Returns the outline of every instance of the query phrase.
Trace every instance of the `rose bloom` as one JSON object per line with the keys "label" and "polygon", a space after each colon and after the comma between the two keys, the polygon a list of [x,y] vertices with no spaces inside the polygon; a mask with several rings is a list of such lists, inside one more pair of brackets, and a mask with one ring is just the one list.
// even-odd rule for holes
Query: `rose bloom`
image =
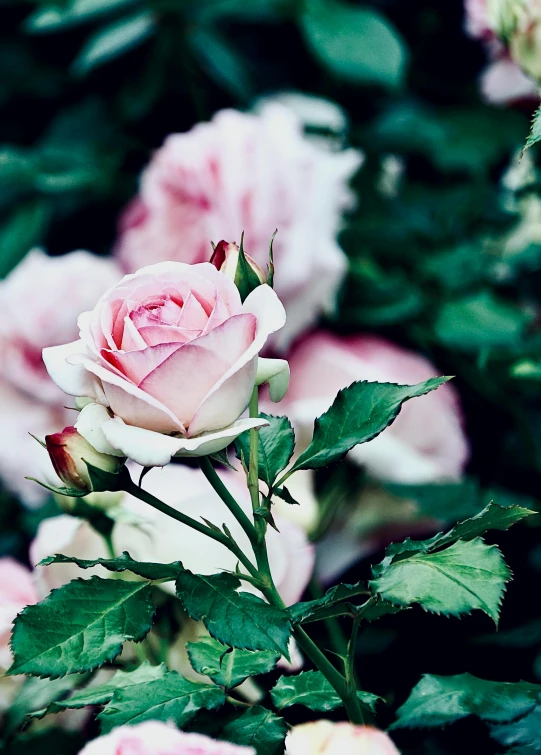
{"label": "rose bloom", "polygon": [[[122,513],[114,527],[112,537],[116,553],[126,550],[137,560],[164,563],[180,560],[187,569],[200,574],[211,574],[226,570],[235,571],[237,558],[221,544],[161,513],[137,499],[126,495],[122,503]],[[249,542],[242,528],[210,485],[200,470],[174,464],[161,469],[153,470],[144,480],[145,489],[184,514],[206,519],[220,526],[225,523],[241,548],[248,553]],[[299,600],[307,585],[312,573],[314,561],[313,547],[299,526],[276,517],[279,533],[269,527],[268,536],[269,559],[276,585],[284,601],[289,605]],[[59,516],[42,521],[30,550],[31,563],[35,564],[53,552],[85,559],[94,559],[107,556],[102,538],[84,521],[71,516]],[[96,571],[82,570],[72,564],[55,564],[36,569],[42,589],[49,590],[78,577],[87,577],[94,573],[105,575],[100,566]],[[227,471],[219,474],[247,514],[251,511],[250,497],[241,480],[242,473]],[[174,592],[174,583],[166,583],[161,586],[170,592]],[[134,466],[131,471],[136,480],[141,469]],[[253,592],[252,585],[243,582],[242,589]],[[94,494],[95,502],[100,494]]]}
{"label": "rose bloom", "polygon": [[[354,382],[363,380],[404,384],[417,384],[438,374],[436,368],[421,356],[378,337],[366,335],[343,337],[320,331],[304,339],[290,354],[291,379],[287,396],[277,408],[278,413],[286,413],[296,427],[300,448],[305,447],[311,441],[314,419],[330,407],[338,391]],[[462,427],[460,407],[455,390],[450,384],[445,384],[433,392],[405,403],[398,417],[385,431],[372,441],[354,447],[349,453],[349,459],[364,465],[373,476],[379,479],[402,483],[426,483],[459,478],[468,459],[468,444]]]}
{"label": "rose bloom", "polygon": [[43,357],[51,378],[68,394],[93,399],[83,409],[75,426],[81,435],[101,453],[128,457],[145,466],[164,466],[175,455],[207,455],[221,450],[245,430],[267,424],[261,419],[238,419],[248,405],[255,383],[270,380],[271,397],[278,401],[287,389],[288,367],[284,360],[257,359],[270,334],[284,326],[285,311],[274,291],[267,285],[258,286],[242,303],[239,292],[233,281],[208,262],[190,266],[176,261],[149,266],[124,278],[103,295],[92,312],[83,313],[79,318],[80,340],[43,351]]}
{"label": "rose bloom", "polygon": [[0,475],[7,487],[19,494],[27,505],[39,505],[48,494],[39,486],[24,479],[27,474],[53,482],[55,477],[46,453],[28,433],[41,438],[48,432],[62,429],[74,415],[64,408],[67,399],[49,378],[41,357],[42,348],[71,340],[77,335],[76,318],[81,311],[95,304],[103,290],[120,278],[120,272],[114,261],[102,259],[82,250],[58,257],[50,257],[38,250],[33,250],[23,260],[0,284],[0,304],[3,310],[0,325],[0,423],[4,430],[0,444]]}
{"label": "rose bloom", "polygon": [[287,325],[272,340],[274,347],[283,350],[297,334],[306,329],[332,301],[346,268],[346,258],[336,241],[342,214],[353,205],[353,196],[346,184],[362,163],[361,153],[351,149],[335,153],[304,137],[300,119],[284,105],[275,103],[263,106],[258,114],[247,114],[229,110],[220,111],[210,123],[197,124],[189,133],[169,135],[143,174],[139,196],[130,206],[121,220],[117,254],[129,272],[144,264],[161,260],[175,260],[191,263],[209,260],[211,240],[240,241],[241,233],[245,232],[244,249],[266,270],[270,237],[278,229],[275,241],[275,287],[287,311]]}
{"label": "rose bloom", "polygon": [[387,734],[369,726],[357,726],[344,722],[335,723],[327,720],[303,724],[293,727],[286,740],[286,755],[399,755],[398,751]]}
{"label": "rose bloom", "polygon": [[98,738],[87,744],[79,755],[255,755],[255,750],[250,747],[245,747],[211,739],[207,736],[195,733],[185,733],[159,721],[151,721],[132,726],[122,726],[115,729],[109,734]]}

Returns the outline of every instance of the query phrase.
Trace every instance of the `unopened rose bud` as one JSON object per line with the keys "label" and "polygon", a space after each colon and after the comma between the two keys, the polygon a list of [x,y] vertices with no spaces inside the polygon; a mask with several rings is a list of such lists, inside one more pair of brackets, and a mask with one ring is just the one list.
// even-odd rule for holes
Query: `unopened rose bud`
{"label": "unopened rose bud", "polygon": [[235,282],[241,294],[243,301],[249,293],[260,285],[267,282],[267,276],[255,260],[243,251],[237,244],[227,242],[223,240],[216,245],[211,261],[219,271],[224,273]]}
{"label": "unopened rose bud", "polygon": [[105,473],[113,475],[117,474],[124,463],[124,459],[99,452],[79,434],[75,427],[67,427],[61,432],[46,436],[45,443],[55,470],[59,477],[68,488],[91,492],[94,488],[87,464]]}

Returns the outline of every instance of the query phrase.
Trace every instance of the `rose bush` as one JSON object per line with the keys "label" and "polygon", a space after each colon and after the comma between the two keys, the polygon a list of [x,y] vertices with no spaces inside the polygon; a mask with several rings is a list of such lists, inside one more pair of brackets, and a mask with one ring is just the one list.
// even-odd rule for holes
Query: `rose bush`
{"label": "rose bush", "polygon": [[[437,369],[421,356],[381,338],[367,335],[342,337],[321,331],[307,337],[289,355],[291,379],[287,397],[280,403],[279,410],[289,416],[296,426],[301,446],[307,444],[311,438],[314,420],[330,406],[338,390],[358,380],[411,384],[426,380],[437,374]],[[349,452],[349,458],[365,466],[372,475],[380,479],[404,483],[420,483],[460,477],[468,457],[468,443],[462,427],[461,414],[458,398],[452,386],[447,383],[437,391],[405,404],[396,420],[386,431],[370,442],[357,446]]]}
{"label": "rose bush", "polygon": [[151,721],[133,726],[121,726],[109,734],[92,741],[81,751],[80,755],[255,755],[253,748],[234,745],[224,742],[215,741],[204,735],[183,732],[163,723]]}
{"label": "rose bush", "polygon": [[345,722],[336,723],[326,720],[321,720],[293,727],[286,740],[286,755],[347,755],[391,755],[399,755],[398,751],[387,734],[369,726],[354,726]]}
{"label": "rose bush", "polygon": [[288,369],[286,361],[257,358],[270,335],[285,324],[285,311],[274,291],[267,285],[258,286],[242,303],[236,285],[208,262],[190,266],[177,262],[166,262],[150,266],[124,278],[103,295],[93,311],[79,316],[80,340],[43,351],[43,357],[51,378],[67,393],[90,399],[75,425],[80,434],[100,452],[128,457],[145,466],[163,466],[175,455],[200,456],[221,450],[245,430],[266,424],[263,419],[238,419],[247,407],[255,383],[269,380],[272,398],[279,401],[287,389]]}
{"label": "rose bush", "polygon": [[303,137],[301,121],[285,106],[274,103],[264,106],[259,114],[245,114],[231,110],[220,111],[210,123],[197,124],[189,133],[171,135],[156,153],[142,177],[140,195],[127,210],[121,221],[117,252],[120,260],[130,272],[152,261],[169,260],[196,263],[209,259],[210,240],[239,241],[244,230],[246,251],[264,268],[267,263],[269,240],[278,227],[279,232],[275,240],[276,289],[285,306],[288,318],[286,327],[273,337],[273,345],[284,349],[297,334],[305,330],[332,301],[346,268],[346,258],[336,240],[343,212],[353,205],[353,196],[346,184],[363,161],[360,153],[351,149],[340,152],[329,151]]}
{"label": "rose bush", "polygon": [[34,483],[26,480],[27,475],[54,482],[55,476],[46,454],[29,434],[42,438],[46,434],[61,429],[73,419],[73,413],[65,409],[66,397],[50,380],[41,357],[42,348],[61,344],[77,336],[76,320],[81,311],[93,307],[103,291],[120,279],[121,271],[113,260],[98,257],[85,251],[76,251],[60,257],[50,257],[39,250],[33,250],[23,260],[0,284],[0,304],[2,311],[0,322],[0,422],[4,430],[0,441],[0,475],[7,486],[20,495],[27,505],[39,505],[45,500],[45,491]]}

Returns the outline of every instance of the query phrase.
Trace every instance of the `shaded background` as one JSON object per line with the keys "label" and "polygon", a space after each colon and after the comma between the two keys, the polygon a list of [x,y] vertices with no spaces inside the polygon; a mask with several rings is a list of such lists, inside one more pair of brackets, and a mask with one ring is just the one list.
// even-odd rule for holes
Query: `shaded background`
{"label": "shaded background", "polygon": [[[541,228],[533,224],[521,249],[510,254],[505,240],[521,220],[519,199],[539,189],[538,174],[506,204],[500,179],[526,138],[532,102],[501,110],[482,103],[476,81],[486,62],[482,45],[464,35],[461,1],[395,0],[362,3],[366,21],[358,27],[329,4],[288,0],[177,0],[88,2],[82,16],[41,2],[2,1],[0,11],[0,273],[4,277],[34,245],[55,255],[82,248],[106,255],[114,242],[118,215],[136,192],[140,172],[168,133],[185,131],[224,107],[247,108],[260,96],[293,89],[339,102],[350,118],[348,142],[364,152],[367,160],[354,182],[360,202],[339,238],[351,262],[337,313],[327,324],[338,332],[372,331],[429,356],[443,372],[454,374],[463,405],[472,452],[465,486],[436,501],[418,493],[422,513],[451,521],[478,510],[479,496],[491,496],[539,508],[541,417],[541,353],[540,314]],[[423,673],[446,674],[469,672],[486,679],[541,681],[541,618],[538,595],[541,561],[538,516],[489,542],[499,542],[516,577],[507,590],[498,635],[486,616],[458,620],[425,615],[418,607],[364,630],[360,642],[359,672],[362,686],[389,700],[388,722]],[[442,731],[395,732],[395,742],[406,753],[455,753],[467,746],[477,753],[494,753],[496,746],[482,723],[469,719]],[[0,548],[25,560],[27,545],[40,519],[55,508],[30,513],[4,492],[0,514]],[[379,190],[391,155],[399,164],[398,190]],[[379,553],[349,572],[345,582],[369,577],[369,563],[379,561]]]}

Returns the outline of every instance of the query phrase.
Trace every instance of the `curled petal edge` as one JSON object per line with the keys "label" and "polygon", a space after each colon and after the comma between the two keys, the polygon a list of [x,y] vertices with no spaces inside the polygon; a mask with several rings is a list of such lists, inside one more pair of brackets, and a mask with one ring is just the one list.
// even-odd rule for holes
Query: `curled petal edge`
{"label": "curled petal edge", "polygon": [[288,362],[282,359],[271,359],[259,357],[258,362],[256,380],[257,386],[265,383],[269,383],[269,392],[271,400],[275,403],[280,402],[284,397],[288,389],[290,374],[290,370]]}
{"label": "curled petal edge", "polygon": [[237,437],[247,430],[268,425],[266,420],[259,418],[250,418],[238,420],[229,426],[218,431],[213,431],[191,438],[169,436],[145,429],[127,425],[118,417],[106,420],[101,426],[101,430],[108,443],[123,455],[143,466],[166,466],[174,456],[181,457],[198,457],[212,454],[224,449]]}

